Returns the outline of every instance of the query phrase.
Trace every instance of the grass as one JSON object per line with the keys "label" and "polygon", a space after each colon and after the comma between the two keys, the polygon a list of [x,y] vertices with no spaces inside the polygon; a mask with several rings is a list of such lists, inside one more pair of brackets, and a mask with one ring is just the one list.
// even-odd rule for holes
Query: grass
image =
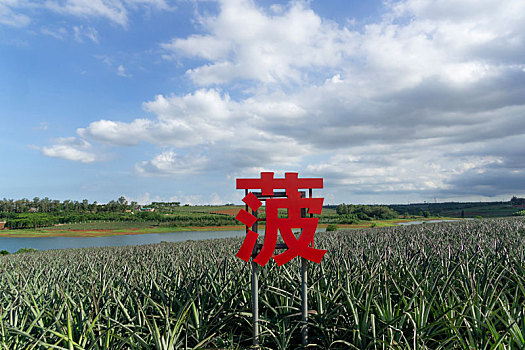
{"label": "grass", "polygon": [[477,216],[481,216],[486,218],[491,217],[499,217],[512,216],[513,213],[519,210],[515,207],[509,204],[496,204],[492,205],[481,205],[477,207],[468,207],[463,209],[449,210],[443,211],[442,214],[446,216],[461,217],[461,212],[463,211],[465,217],[470,218]]}
{"label": "grass", "polygon": [[[388,227],[316,234],[315,246],[329,251],[321,264],[309,264],[309,340],[314,349],[520,349],[525,347],[525,222],[523,218],[508,218],[465,221],[405,227]],[[49,348],[64,349],[177,349],[181,348],[220,349],[248,348],[251,343],[250,265],[234,257],[242,239],[217,240],[124,247],[94,248],[48,251],[0,257],[0,344],[5,349]],[[272,262],[260,270],[260,286],[261,344],[264,349],[300,348],[300,262],[295,258],[291,263],[278,268]]]}

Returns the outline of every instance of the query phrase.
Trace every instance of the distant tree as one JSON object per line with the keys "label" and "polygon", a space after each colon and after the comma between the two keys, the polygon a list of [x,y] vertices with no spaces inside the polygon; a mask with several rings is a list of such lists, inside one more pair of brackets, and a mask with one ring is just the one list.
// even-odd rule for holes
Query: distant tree
{"label": "distant tree", "polygon": [[338,225],[334,224],[329,224],[326,229],[327,232],[336,231],[338,230]]}
{"label": "distant tree", "polygon": [[41,200],[41,210],[46,213],[50,212],[50,206],[51,202],[49,198],[47,197],[45,197],[45,198]]}
{"label": "distant tree", "polygon": [[22,248],[18,250],[15,254],[28,253],[36,252],[39,250],[32,248]]}
{"label": "distant tree", "polygon": [[127,205],[128,203],[128,202],[124,196],[122,196],[118,198],[118,203],[121,205]]}
{"label": "distant tree", "polygon": [[513,196],[510,201],[512,205],[521,205],[525,204],[525,198],[519,198],[515,196]]}
{"label": "distant tree", "polygon": [[337,221],[338,223],[343,224],[356,224],[360,222],[360,221],[356,214],[347,214],[343,215],[340,215],[338,220]]}
{"label": "distant tree", "polygon": [[343,215],[348,214],[348,207],[345,203],[341,203],[343,204],[338,205],[336,209],[336,213],[339,215]]}
{"label": "distant tree", "polygon": [[38,211],[42,211],[40,199],[39,197],[34,197],[33,200],[32,206]]}

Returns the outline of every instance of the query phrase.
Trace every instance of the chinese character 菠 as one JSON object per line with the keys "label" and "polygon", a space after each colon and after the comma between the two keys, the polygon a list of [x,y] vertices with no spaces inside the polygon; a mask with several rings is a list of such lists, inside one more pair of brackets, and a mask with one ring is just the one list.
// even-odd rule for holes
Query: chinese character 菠
{"label": "chinese character \u83e0", "polygon": [[[274,178],[274,172],[261,172],[261,179],[237,179],[237,189],[261,189],[260,196],[266,198],[266,223],[265,236],[262,248],[253,261],[263,266],[273,257],[279,267],[298,256],[319,264],[327,251],[313,248],[313,241],[319,218],[302,217],[301,212],[307,209],[309,214],[321,214],[323,202],[323,198],[305,198],[299,189],[323,188],[323,178],[299,178],[297,173],[285,172],[285,178]],[[258,219],[246,210],[241,210],[235,218],[248,227],[245,239],[236,256],[248,262],[257,241],[258,234],[250,229]],[[249,192],[243,199],[247,206],[254,211],[260,208],[262,203],[253,192]],[[277,241],[279,231],[287,248],[282,254],[273,255]],[[273,198],[275,189],[284,189],[286,196],[282,198]],[[278,209],[286,209],[289,215],[285,218],[279,218]],[[297,238],[291,229],[301,229],[301,235]]]}

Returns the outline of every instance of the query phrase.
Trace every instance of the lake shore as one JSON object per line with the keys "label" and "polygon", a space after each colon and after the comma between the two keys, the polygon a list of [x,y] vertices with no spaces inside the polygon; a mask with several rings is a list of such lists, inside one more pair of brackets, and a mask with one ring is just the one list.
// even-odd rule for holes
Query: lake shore
{"label": "lake shore", "polygon": [[[20,229],[12,230],[6,229],[0,231],[0,237],[100,237],[124,235],[155,234],[173,232],[202,231],[220,231],[243,230],[245,226],[239,225],[232,225],[230,226],[199,226],[177,227],[162,227],[156,226],[136,228],[96,229],[75,229],[69,228],[65,229],[58,226],[53,228],[33,229]],[[337,224],[339,229],[355,229],[375,227],[381,227],[396,226],[401,223],[415,221],[429,221],[438,219],[455,220],[461,220],[456,218],[409,218],[407,219],[379,220],[361,222],[357,224]],[[318,228],[326,228],[328,224],[319,224]]]}

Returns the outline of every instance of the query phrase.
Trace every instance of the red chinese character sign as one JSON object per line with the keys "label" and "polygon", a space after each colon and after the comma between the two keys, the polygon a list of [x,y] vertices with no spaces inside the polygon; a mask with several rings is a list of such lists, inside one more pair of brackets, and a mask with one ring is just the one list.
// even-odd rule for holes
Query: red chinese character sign
{"label": "red chinese character sign", "polygon": [[[318,225],[318,218],[311,218],[301,217],[301,211],[307,209],[309,214],[321,214],[323,202],[323,198],[305,198],[299,189],[323,188],[323,178],[298,178],[298,173],[286,173],[284,178],[274,178],[274,172],[261,172],[261,179],[237,179],[237,189],[243,189],[247,190],[258,189],[261,197],[266,197],[266,223],[265,236],[262,248],[253,261],[263,267],[273,257],[279,267],[298,256],[319,264],[327,251],[313,248],[314,235]],[[251,230],[258,219],[246,210],[241,210],[235,218],[247,226],[247,234],[243,243],[236,256],[245,261],[249,261],[258,238],[258,233]],[[243,200],[249,208],[255,211],[261,207],[262,203],[253,192],[249,192]],[[275,250],[279,231],[288,249],[277,255],[273,254]],[[275,190],[284,189],[286,196],[282,198],[273,198]],[[278,217],[278,209],[288,209],[288,218],[282,218]],[[293,233],[292,229],[301,229],[301,235],[297,238]]]}

